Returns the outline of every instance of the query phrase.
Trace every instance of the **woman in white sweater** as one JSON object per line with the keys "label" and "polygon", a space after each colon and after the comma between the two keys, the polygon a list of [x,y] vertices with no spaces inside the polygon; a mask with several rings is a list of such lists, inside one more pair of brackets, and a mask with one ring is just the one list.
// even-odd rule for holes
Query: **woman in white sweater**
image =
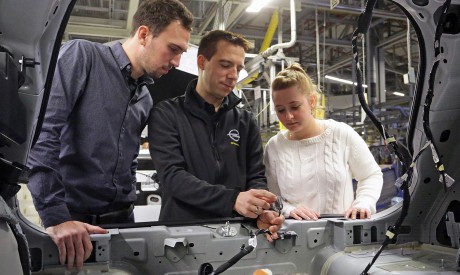
{"label": "woman in white sweater", "polygon": [[[279,132],[269,140],[266,146],[264,158],[269,189],[276,194],[281,196],[284,204],[283,211],[283,216],[298,219],[316,220],[323,214],[343,214],[345,218],[369,218],[371,214],[376,212],[376,204],[381,192],[383,181],[381,170],[374,159],[363,139],[347,124],[331,120],[314,119],[313,112],[318,95],[317,89],[303,69],[298,64],[294,64],[279,73],[272,83],[272,97],[278,118],[287,129]],[[356,194],[354,198],[352,182],[353,177],[358,182]]]}

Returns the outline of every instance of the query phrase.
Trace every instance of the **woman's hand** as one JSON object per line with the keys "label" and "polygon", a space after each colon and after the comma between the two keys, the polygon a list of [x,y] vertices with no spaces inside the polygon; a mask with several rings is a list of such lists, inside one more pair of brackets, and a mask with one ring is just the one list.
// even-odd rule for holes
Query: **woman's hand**
{"label": "woman's hand", "polygon": [[355,219],[358,217],[359,219],[363,219],[370,218],[371,216],[371,211],[368,209],[363,208],[351,207],[345,212],[344,217],[347,218]]}
{"label": "woman's hand", "polygon": [[320,215],[318,212],[303,205],[298,206],[298,207],[291,211],[289,215],[293,218],[297,220],[303,220],[301,219],[308,220],[319,220],[317,219],[321,216]]}

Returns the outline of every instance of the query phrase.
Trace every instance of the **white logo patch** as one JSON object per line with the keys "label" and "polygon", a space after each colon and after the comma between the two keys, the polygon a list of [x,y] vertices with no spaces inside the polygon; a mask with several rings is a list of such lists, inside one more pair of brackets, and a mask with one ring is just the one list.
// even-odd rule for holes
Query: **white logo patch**
{"label": "white logo patch", "polygon": [[234,129],[233,129],[227,134],[234,142],[238,142],[240,140],[240,136],[238,130]]}

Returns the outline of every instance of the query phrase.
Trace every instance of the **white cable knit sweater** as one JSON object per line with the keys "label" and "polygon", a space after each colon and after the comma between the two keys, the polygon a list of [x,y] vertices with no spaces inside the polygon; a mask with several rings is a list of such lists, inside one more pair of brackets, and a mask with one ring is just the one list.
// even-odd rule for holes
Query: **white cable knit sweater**
{"label": "white cable knit sweater", "polygon": [[[288,130],[282,130],[275,136],[270,139],[266,146],[264,159],[269,190],[282,197],[284,201],[283,215],[288,218],[291,211],[301,204],[313,209],[322,214],[342,214],[351,206],[368,209],[374,214],[376,210],[376,203],[380,195],[383,183],[382,173],[363,139],[347,124],[331,120],[320,120],[325,126],[325,130],[321,135],[297,141],[288,139]],[[353,177],[358,181],[355,200],[354,198],[352,182]]]}

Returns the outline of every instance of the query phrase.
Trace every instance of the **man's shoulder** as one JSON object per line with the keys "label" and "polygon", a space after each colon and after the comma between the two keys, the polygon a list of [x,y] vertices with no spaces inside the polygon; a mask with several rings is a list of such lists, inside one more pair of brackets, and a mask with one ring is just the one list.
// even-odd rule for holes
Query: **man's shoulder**
{"label": "man's shoulder", "polygon": [[175,97],[166,99],[161,101],[155,105],[154,109],[161,110],[173,110],[182,109],[182,107],[184,100],[184,95],[183,95]]}
{"label": "man's shoulder", "polygon": [[240,119],[245,121],[250,120],[253,118],[254,118],[254,114],[250,111],[246,109],[241,108],[237,106],[236,106],[231,110],[236,114],[237,114]]}
{"label": "man's shoulder", "polygon": [[75,39],[66,42],[63,44],[63,48],[71,48],[71,47],[88,49],[92,49],[104,47],[104,48],[108,47],[108,46],[98,43],[82,39]]}
{"label": "man's shoulder", "polygon": [[109,47],[109,46],[98,43],[85,40],[81,39],[74,39],[76,40],[71,40],[67,42],[63,45],[61,49],[61,53],[71,51],[84,53],[85,55],[89,55],[89,53],[93,52],[97,52],[106,51]]}

